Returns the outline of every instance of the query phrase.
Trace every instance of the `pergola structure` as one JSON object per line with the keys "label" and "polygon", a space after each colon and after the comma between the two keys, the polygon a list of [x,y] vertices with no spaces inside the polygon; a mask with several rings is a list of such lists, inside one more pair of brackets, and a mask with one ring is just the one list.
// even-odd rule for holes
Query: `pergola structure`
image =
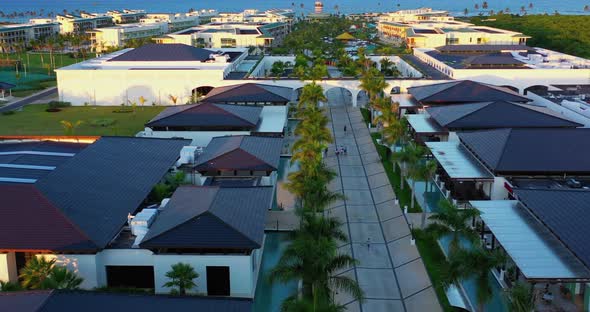
{"label": "pergola structure", "polygon": [[0,94],[2,98],[5,98],[6,94],[6,90],[7,92],[8,90],[9,96],[12,96],[11,90],[16,87],[16,85],[9,83],[4,82],[0,82]]}

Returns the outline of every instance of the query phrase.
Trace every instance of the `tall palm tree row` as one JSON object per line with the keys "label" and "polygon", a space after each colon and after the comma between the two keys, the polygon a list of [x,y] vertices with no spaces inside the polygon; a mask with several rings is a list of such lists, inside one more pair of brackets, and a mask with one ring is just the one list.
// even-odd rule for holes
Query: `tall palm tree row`
{"label": "tall palm tree row", "polygon": [[301,120],[294,131],[298,138],[292,148],[292,161],[298,162],[300,170],[289,174],[287,187],[298,199],[296,212],[300,219],[300,227],[291,234],[291,242],[270,274],[271,281],[276,282],[301,281],[301,290],[283,302],[282,311],[342,311],[343,307],[335,303],[334,292],[347,292],[357,299],[362,301],[363,293],[355,280],[339,274],[343,270],[356,264],[355,259],[348,255],[340,254],[338,250],[339,243],[347,240],[347,236],[342,230],[340,221],[325,215],[324,210],[337,200],[343,199],[343,194],[329,191],[328,184],[336,177],[336,173],[328,168],[322,159],[328,145],[334,141],[328,128],[329,120],[319,103],[326,100],[322,87],[313,82],[304,86],[297,107],[297,117]]}

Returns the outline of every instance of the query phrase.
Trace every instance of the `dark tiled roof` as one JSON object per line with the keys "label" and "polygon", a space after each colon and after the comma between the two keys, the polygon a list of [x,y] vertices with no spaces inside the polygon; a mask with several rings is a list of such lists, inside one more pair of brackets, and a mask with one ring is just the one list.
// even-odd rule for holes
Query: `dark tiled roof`
{"label": "dark tiled roof", "polygon": [[466,61],[471,65],[483,66],[510,65],[524,65],[525,63],[518,60],[514,58],[511,54],[501,53],[495,54],[488,54],[475,56]]}
{"label": "dark tiled roof", "polygon": [[425,104],[438,104],[461,103],[500,101],[527,102],[531,100],[509,89],[492,85],[477,82],[469,80],[462,81],[454,81],[437,84],[427,85],[408,88],[408,92],[414,96],[419,101]]}
{"label": "dark tiled roof", "polygon": [[264,228],[266,212],[271,206],[273,195],[273,187],[233,188],[182,186],[176,190],[167,206],[155,220],[141,244],[142,248],[190,248],[203,249],[207,248],[250,249],[256,249],[261,247],[264,234]]}
{"label": "dark tiled roof", "polygon": [[541,128],[564,127],[581,127],[582,125],[569,120],[554,112],[545,108],[530,105],[513,103],[502,101],[493,102],[429,107],[426,109],[432,118],[441,126],[451,129],[484,129],[507,128]]}
{"label": "dark tiled roof", "polygon": [[216,103],[239,102],[290,102],[293,88],[273,86],[251,83],[242,84],[220,87],[213,89],[207,96],[207,101]]}
{"label": "dark tiled roof", "polygon": [[262,107],[234,105],[224,104],[200,103],[196,104],[170,107],[166,109],[146,124],[149,127],[247,127],[254,128],[258,124]]}
{"label": "dark tiled roof", "polygon": [[590,144],[587,144],[590,136],[590,129],[574,128],[542,128],[538,129],[501,129],[458,133],[458,135],[463,144],[492,171],[502,174],[555,174],[559,175],[566,174],[577,174],[590,175],[590,162],[587,157],[590,153]]}
{"label": "dark tiled roof", "polygon": [[81,250],[93,250],[98,247],[74,224],[68,218],[61,210],[54,205],[40,192],[32,185],[0,184],[0,193],[3,197],[0,201],[0,249],[7,250],[45,250],[58,251]]}
{"label": "dark tiled roof", "polygon": [[198,48],[183,44],[147,44],[120,55],[109,60],[109,62],[130,62],[153,61],[204,61],[209,59],[214,52],[206,49]]}
{"label": "dark tiled roof", "polygon": [[197,311],[252,312],[252,300],[240,298],[223,298],[205,297],[132,294],[55,290],[53,291],[31,291],[0,293],[0,305],[3,311],[34,312],[76,312],[80,311],[91,312],[118,311],[135,311],[149,312],[172,311]]}
{"label": "dark tiled roof", "polygon": [[268,170],[273,171],[278,169],[282,145],[282,138],[247,136],[226,136],[213,138],[203,152],[197,159],[195,168],[199,171],[224,170],[260,170],[264,171]]}
{"label": "dark tiled roof", "polygon": [[[184,140],[152,139],[119,137],[102,137],[67,162],[37,182],[35,186],[49,201],[99,248],[105,247],[120,230],[127,220],[127,214],[135,211],[145,199],[153,187],[175,163],[183,146],[188,145],[190,141]],[[22,223],[27,224],[29,215],[22,215]],[[57,226],[54,231],[61,231]]]}
{"label": "dark tiled roof", "polygon": [[540,190],[516,189],[515,192],[519,199],[543,224],[549,228],[554,235],[584,263],[587,268],[590,268],[590,245],[587,238],[590,237],[590,207],[590,191],[586,190]]}

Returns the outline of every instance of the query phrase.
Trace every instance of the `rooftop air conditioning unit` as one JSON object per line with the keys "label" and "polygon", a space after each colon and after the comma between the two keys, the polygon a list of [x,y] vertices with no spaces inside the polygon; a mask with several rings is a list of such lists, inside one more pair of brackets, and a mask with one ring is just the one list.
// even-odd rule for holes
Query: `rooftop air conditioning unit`
{"label": "rooftop air conditioning unit", "polygon": [[181,149],[180,153],[180,157],[176,164],[177,167],[186,164],[190,164],[194,163],[195,159],[195,154],[197,150],[197,146],[185,146]]}

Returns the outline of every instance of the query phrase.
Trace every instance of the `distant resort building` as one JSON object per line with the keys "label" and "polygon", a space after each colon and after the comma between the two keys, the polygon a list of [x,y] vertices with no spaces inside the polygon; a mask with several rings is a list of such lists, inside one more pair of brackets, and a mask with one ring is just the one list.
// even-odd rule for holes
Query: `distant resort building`
{"label": "distant resort building", "polygon": [[248,23],[268,24],[275,23],[284,23],[293,24],[294,11],[285,9],[273,9],[262,12],[252,9],[241,12],[234,13],[228,12],[221,12],[216,16],[211,19],[211,23],[216,24]]}
{"label": "distant resort building", "polygon": [[484,26],[476,26],[470,23],[457,21],[445,11],[433,11],[430,9],[423,9],[419,10],[399,11],[381,17],[378,24],[378,29],[380,37],[385,40],[391,40],[400,43],[405,43],[408,47],[415,48],[434,48],[449,45],[482,45],[486,44],[501,45],[525,45],[526,41],[529,37],[521,33]]}
{"label": "distant resort building", "polygon": [[59,23],[44,19],[35,19],[37,20],[32,20],[28,23],[20,24],[4,24],[0,25],[0,52],[11,52],[15,49],[15,45],[23,43],[27,43],[34,40],[39,40],[46,37],[56,36],[60,31],[60,25]]}
{"label": "distant resort building", "polygon": [[323,12],[324,5],[323,4],[321,1],[315,1],[314,6],[314,13],[317,14],[322,14]]}
{"label": "distant resort building", "polygon": [[131,40],[135,39],[150,38],[168,33],[169,29],[169,24],[165,21],[156,21],[158,22],[144,23],[132,23],[94,29],[85,32],[90,35],[90,42],[95,51],[99,53],[106,49],[111,48],[121,47]]}
{"label": "distant resort building", "polygon": [[153,39],[158,43],[181,43],[198,47],[207,48],[234,48],[257,47],[265,48],[272,47],[279,45],[290,32],[291,27],[289,23],[282,22],[266,23],[250,23],[234,22],[232,23],[211,23],[172,33]]}

